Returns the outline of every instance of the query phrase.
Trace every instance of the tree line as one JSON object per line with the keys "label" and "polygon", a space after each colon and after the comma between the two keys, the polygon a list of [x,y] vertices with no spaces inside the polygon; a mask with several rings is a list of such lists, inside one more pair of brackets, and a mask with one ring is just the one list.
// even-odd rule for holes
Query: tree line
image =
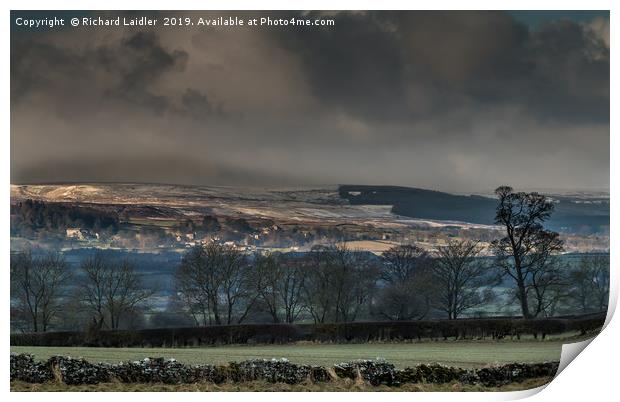
{"label": "tree line", "polygon": [[113,233],[117,231],[119,227],[119,219],[115,213],[102,211],[97,209],[81,206],[77,206],[66,203],[54,203],[32,200],[27,200],[11,205],[11,214],[13,218],[11,222],[11,234],[30,236],[37,230],[52,231],[63,231],[68,228],[79,228],[92,230],[97,232],[102,231],[106,231]]}
{"label": "tree line", "polygon": [[135,267],[130,261],[115,261],[107,259],[100,253],[82,262],[78,272],[74,272],[60,254],[52,253],[42,256],[34,256],[29,252],[22,252],[11,257],[11,320],[21,330],[37,332],[44,332],[50,329],[50,325],[61,322],[63,327],[85,327],[92,330],[109,329],[119,329],[122,323],[144,313],[148,308],[149,299],[155,294],[155,290],[146,287]]}
{"label": "tree line", "polygon": [[[577,264],[569,265],[559,256],[564,247],[558,233],[545,229],[543,223],[553,214],[554,202],[541,194],[514,192],[509,186],[496,189],[497,203],[495,223],[503,228],[503,236],[484,248],[479,241],[453,240],[429,252],[414,244],[396,246],[378,256],[349,248],[344,243],[318,246],[303,254],[248,254],[230,246],[215,242],[195,247],[186,252],[174,276],[174,293],[169,303],[169,312],[175,316],[188,318],[192,324],[201,326],[258,322],[291,323],[299,321],[321,323],[374,319],[385,320],[415,320],[427,318],[457,319],[499,305],[515,305],[524,318],[551,316],[567,310],[586,313],[606,310],[609,290],[609,256],[584,256]],[[12,310],[30,331],[46,331],[69,305],[74,306],[82,322],[88,319],[90,329],[117,328],[147,311],[156,290],[146,288],[131,261],[111,261],[98,254],[82,262],[74,287],[68,286],[70,271],[65,261],[56,254],[36,258],[28,253],[19,253],[11,259]]]}

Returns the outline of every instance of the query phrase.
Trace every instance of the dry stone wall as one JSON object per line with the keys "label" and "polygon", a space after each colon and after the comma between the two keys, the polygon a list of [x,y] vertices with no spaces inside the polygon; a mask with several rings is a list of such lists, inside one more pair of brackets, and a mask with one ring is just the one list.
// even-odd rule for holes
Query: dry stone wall
{"label": "dry stone wall", "polygon": [[554,376],[558,368],[558,362],[528,364],[518,363],[468,370],[436,364],[428,365],[424,364],[399,370],[392,364],[384,360],[361,360],[337,364],[329,368],[319,366],[294,364],[285,359],[257,359],[238,362],[232,362],[227,365],[186,365],[173,359],[147,358],[139,361],[123,362],[117,364],[95,363],[69,357],[55,356],[44,362],[37,361],[29,354],[10,354],[10,379],[33,383],[41,383],[51,381],[60,381],[69,385],[94,384],[116,381],[127,383],[152,383],[181,384],[203,382],[221,383],[226,382],[264,381],[272,383],[297,384],[307,382],[327,382],[340,379],[360,380],[373,385],[399,386],[404,383],[441,383],[460,382],[466,384],[481,384],[485,386],[500,386],[515,382],[521,382],[527,379]]}

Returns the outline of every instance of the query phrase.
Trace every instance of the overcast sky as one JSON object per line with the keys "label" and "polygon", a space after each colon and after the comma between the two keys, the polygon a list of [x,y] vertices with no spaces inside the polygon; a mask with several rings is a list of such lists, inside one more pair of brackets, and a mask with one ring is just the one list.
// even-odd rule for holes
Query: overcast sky
{"label": "overcast sky", "polygon": [[[488,191],[504,183],[520,188],[575,189],[607,189],[609,185],[609,21],[608,13],[506,12],[330,12],[334,27],[235,27],[171,29],[103,28],[72,28],[31,31],[13,28],[11,39],[11,181],[15,183],[87,181],[150,182],[213,185],[282,187],[333,184],[393,184],[459,192]],[[259,17],[235,12],[173,13],[177,15]],[[269,13],[272,18],[297,16],[298,12]]]}

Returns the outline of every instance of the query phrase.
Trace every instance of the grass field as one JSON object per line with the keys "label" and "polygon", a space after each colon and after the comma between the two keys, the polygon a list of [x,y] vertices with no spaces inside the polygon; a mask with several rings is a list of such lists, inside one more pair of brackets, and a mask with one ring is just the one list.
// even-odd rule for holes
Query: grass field
{"label": "grass field", "polygon": [[142,359],[146,357],[157,357],[174,358],[181,362],[189,364],[209,363],[218,364],[255,358],[286,358],[293,362],[328,366],[337,363],[359,359],[370,359],[383,358],[401,368],[422,363],[439,363],[467,368],[514,362],[533,362],[556,361],[560,359],[562,341],[499,341],[456,341],[379,344],[304,344],[249,346],[224,346],[197,348],[99,348],[77,347],[11,347],[12,352],[33,354],[37,359],[46,359],[53,355],[81,357],[93,362],[115,362]]}
{"label": "grass field", "polygon": [[194,391],[207,392],[263,391],[280,392],[292,391],[297,392],[311,391],[318,392],[337,392],[341,391],[346,392],[360,391],[364,392],[377,391],[428,392],[441,391],[445,392],[472,391],[515,391],[536,388],[549,383],[553,379],[547,377],[527,380],[521,383],[514,383],[499,387],[485,387],[481,385],[464,385],[459,383],[437,384],[404,384],[399,387],[375,386],[350,380],[334,381],[329,383],[288,385],[284,383],[270,383],[257,381],[244,383],[229,383],[219,384],[205,383],[170,385],[166,384],[148,384],[134,383],[130,384],[116,383],[104,383],[96,385],[71,385],[55,382],[40,384],[31,384],[19,381],[11,381],[11,391],[16,392],[39,391],[45,392],[56,391],[84,392],[88,391],[113,392],[123,391],[140,392],[190,392]]}

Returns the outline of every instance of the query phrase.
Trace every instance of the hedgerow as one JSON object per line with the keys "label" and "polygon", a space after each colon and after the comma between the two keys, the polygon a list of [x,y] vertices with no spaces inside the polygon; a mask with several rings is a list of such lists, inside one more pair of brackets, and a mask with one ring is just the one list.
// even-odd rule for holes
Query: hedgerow
{"label": "hedgerow", "polygon": [[366,322],[322,324],[252,324],[181,328],[101,331],[94,335],[76,331],[11,334],[11,346],[20,346],[156,347],[189,347],[231,344],[281,344],[303,341],[341,343],[392,342],[403,341],[413,341],[423,339],[490,339],[517,338],[528,335],[544,338],[548,335],[571,333],[587,334],[600,330],[605,320],[604,313],[584,316],[534,319],[506,318]]}

